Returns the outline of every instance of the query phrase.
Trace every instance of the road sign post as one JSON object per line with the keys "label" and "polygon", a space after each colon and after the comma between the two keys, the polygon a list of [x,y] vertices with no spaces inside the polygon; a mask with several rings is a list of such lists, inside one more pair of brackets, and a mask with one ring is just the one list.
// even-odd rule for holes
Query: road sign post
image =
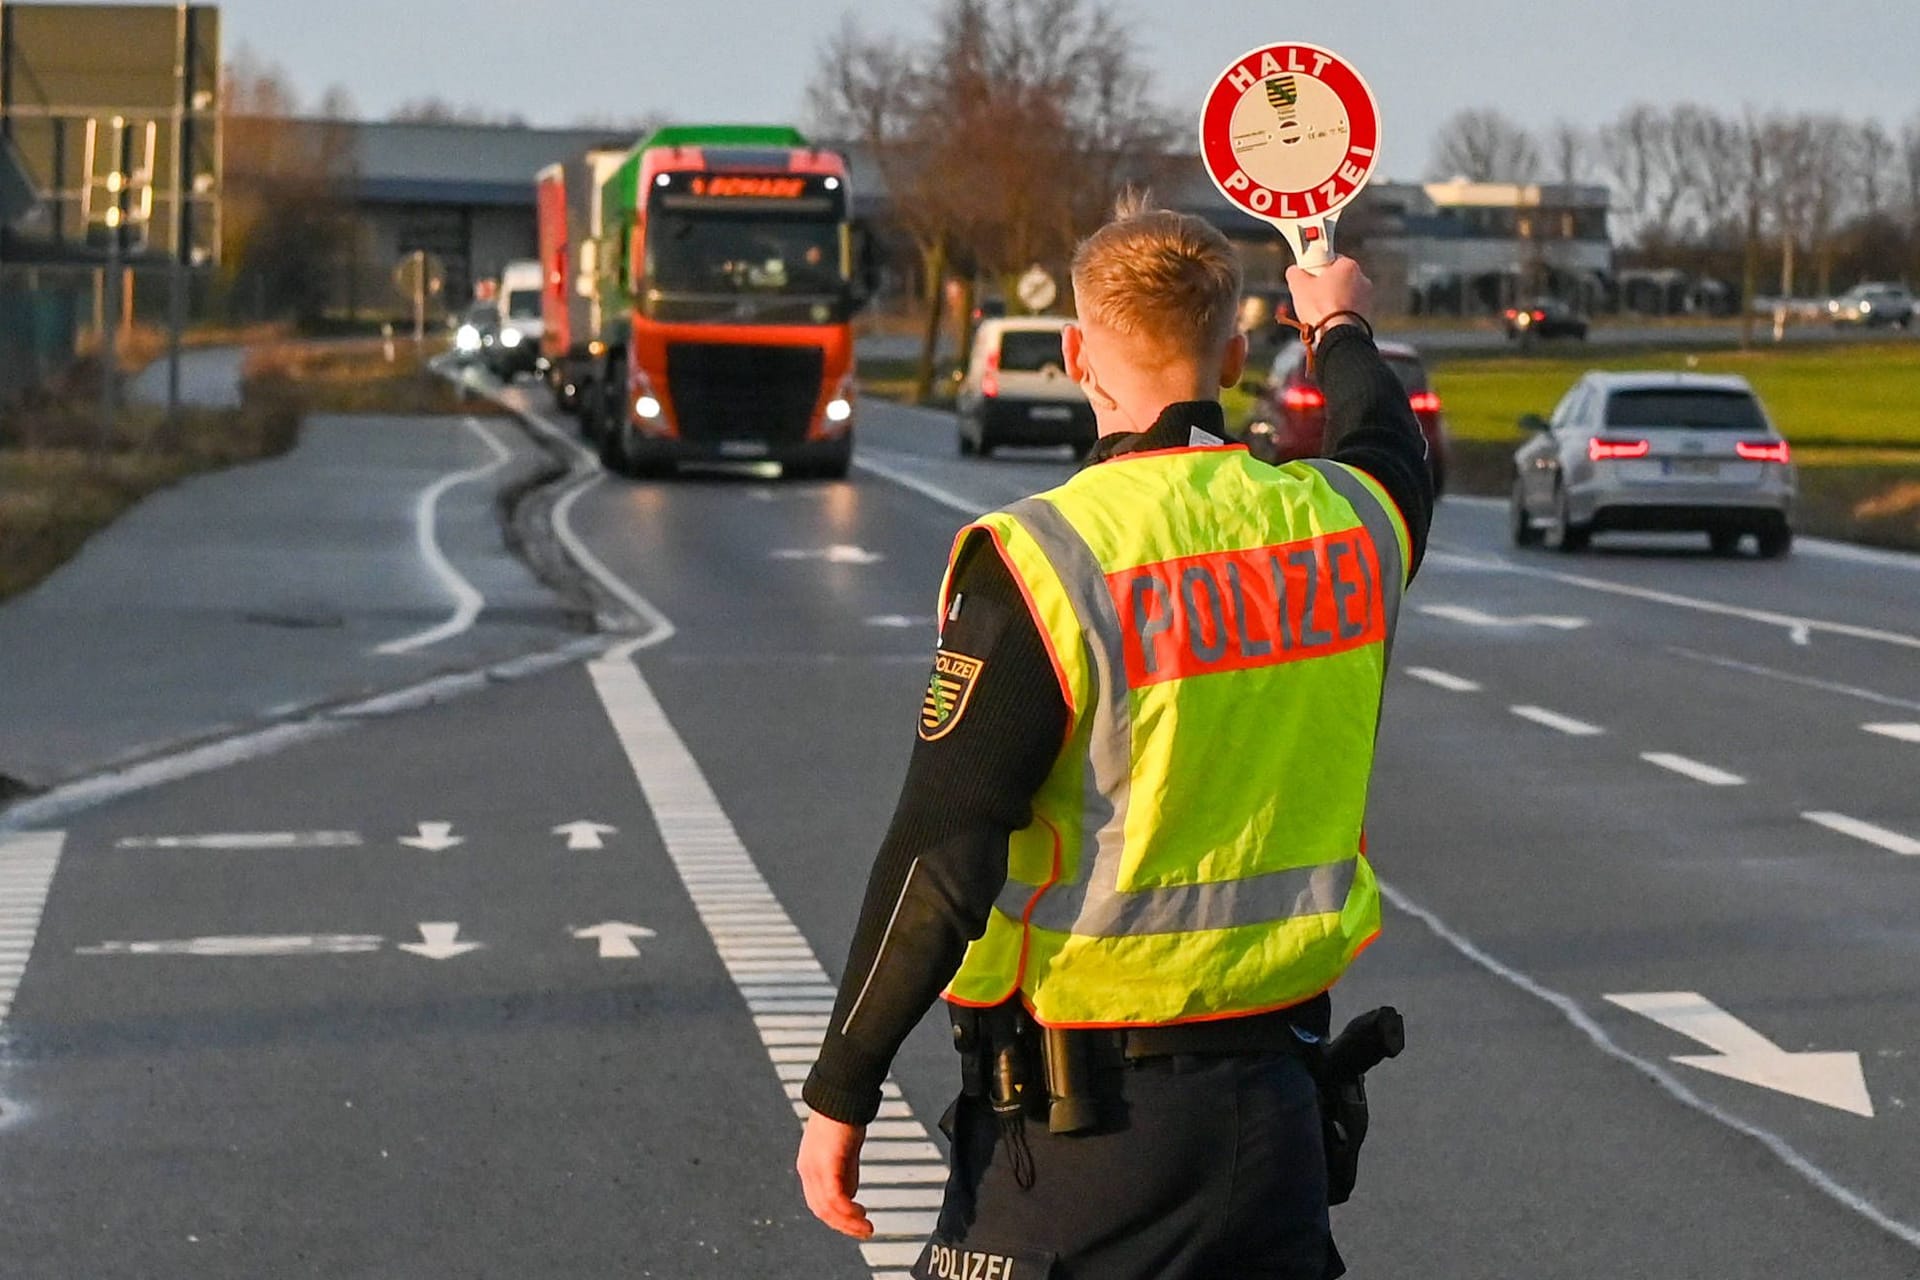
{"label": "road sign post", "polygon": [[1334,260],[1333,235],[1338,215],[1367,183],[1377,163],[1380,140],[1379,111],[1371,89],[1357,71],[1339,55],[1318,46],[1288,42],[1255,47],[1226,66],[1206,97],[1198,131],[1203,162],[1220,194],[1242,211],[1274,226],[1287,239],[1300,266],[1315,272]]}

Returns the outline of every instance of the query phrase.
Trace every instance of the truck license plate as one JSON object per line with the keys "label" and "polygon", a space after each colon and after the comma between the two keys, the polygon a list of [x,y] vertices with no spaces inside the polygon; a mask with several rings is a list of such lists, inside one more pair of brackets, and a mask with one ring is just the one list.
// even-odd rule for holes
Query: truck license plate
{"label": "truck license plate", "polygon": [[769,453],[769,446],[763,441],[723,441],[719,447],[719,452],[722,456],[732,458],[763,458]]}

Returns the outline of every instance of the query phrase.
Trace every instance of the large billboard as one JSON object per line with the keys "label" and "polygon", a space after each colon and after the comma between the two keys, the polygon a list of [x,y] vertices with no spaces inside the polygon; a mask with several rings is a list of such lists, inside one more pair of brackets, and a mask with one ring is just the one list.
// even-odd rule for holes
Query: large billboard
{"label": "large billboard", "polygon": [[[98,261],[114,226],[124,225],[124,249],[132,260],[162,260],[176,252],[184,263],[212,263],[219,247],[220,151],[219,122],[220,55],[218,7],[207,5],[24,4],[0,2],[0,134],[12,143],[42,198],[40,205],[17,229],[3,233],[5,260]],[[175,202],[177,157],[181,198]]]}

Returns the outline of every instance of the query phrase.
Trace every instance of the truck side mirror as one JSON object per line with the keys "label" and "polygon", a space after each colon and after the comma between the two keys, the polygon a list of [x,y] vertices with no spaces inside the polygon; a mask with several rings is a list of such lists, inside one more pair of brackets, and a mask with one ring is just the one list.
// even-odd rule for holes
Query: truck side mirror
{"label": "truck side mirror", "polygon": [[874,238],[869,227],[863,223],[854,223],[851,228],[851,276],[848,286],[849,300],[857,310],[870,303],[879,290],[880,270]]}

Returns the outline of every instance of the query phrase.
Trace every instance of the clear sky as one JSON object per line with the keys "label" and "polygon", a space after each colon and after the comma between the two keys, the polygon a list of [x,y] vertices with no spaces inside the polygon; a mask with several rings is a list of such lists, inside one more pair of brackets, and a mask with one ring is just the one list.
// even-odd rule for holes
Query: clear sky
{"label": "clear sky", "polygon": [[[1426,169],[1433,126],[1460,107],[1494,105],[1529,123],[1600,123],[1635,100],[1829,111],[1898,124],[1920,113],[1920,0],[1314,0],[1117,0],[1168,104],[1194,113],[1211,78],[1237,53],[1268,40],[1303,39],[1339,50],[1363,70],[1381,102],[1385,134],[1383,176],[1415,177]],[[795,120],[824,35],[850,10],[871,27],[923,31],[933,0],[222,0],[228,54],[243,45],[284,67],[309,103],[331,83],[346,87],[363,115],[382,116],[402,102],[430,94],[519,114],[534,123],[566,124],[588,116],[627,118],[658,111],[680,120]]]}

